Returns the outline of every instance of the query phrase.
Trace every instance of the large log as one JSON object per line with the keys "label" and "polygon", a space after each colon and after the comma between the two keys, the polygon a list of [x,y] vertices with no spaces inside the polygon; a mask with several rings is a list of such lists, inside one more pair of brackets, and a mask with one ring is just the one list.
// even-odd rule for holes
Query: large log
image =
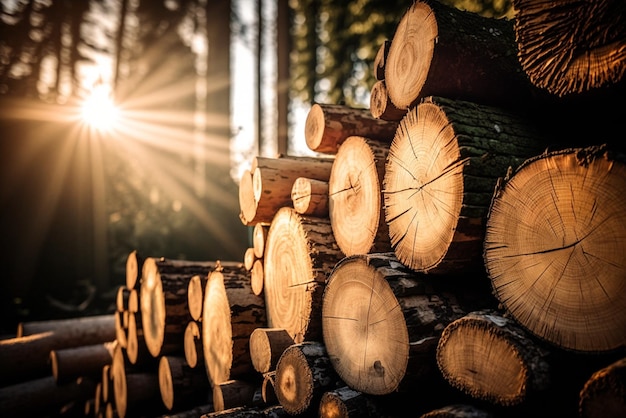
{"label": "large log", "polygon": [[117,343],[116,339],[110,342],[94,344],[68,348],[51,350],[49,359],[53,376],[57,384],[61,385],[72,381],[82,377],[95,379],[101,377],[103,367],[112,363],[113,352]]}
{"label": "large log", "polygon": [[324,392],[344,385],[334,370],[323,343],[312,341],[293,344],[284,351],[276,367],[275,388],[277,399],[287,413],[292,415],[303,414],[313,411],[317,412],[319,401]]}
{"label": "large log", "polygon": [[456,8],[439,1],[414,1],[403,15],[393,36],[385,64],[385,81],[389,97],[398,109],[408,109],[418,104],[421,98],[433,95],[509,108],[524,108],[533,98],[534,89],[517,60],[517,52],[512,20],[490,18]]}
{"label": "large log", "polygon": [[205,369],[209,380],[212,386],[231,379],[245,378],[253,372],[249,349],[249,338],[255,328],[267,326],[265,303],[263,298],[253,293],[251,289],[249,273],[243,265],[218,267],[208,275],[205,292],[201,330]]}
{"label": "large log", "polygon": [[623,347],[626,340],[626,210],[626,162],[615,157],[604,147],[588,147],[549,152],[530,158],[516,170],[509,173],[497,186],[488,217],[484,246],[485,265],[496,297],[511,315],[533,334],[559,347],[582,352],[604,352]]}
{"label": "large log", "polygon": [[337,244],[342,251],[344,255],[365,254],[372,252],[387,252],[392,250],[383,207],[382,185],[384,177],[386,160],[389,152],[389,143],[375,140],[360,136],[350,136],[341,144],[334,160],[328,185],[329,205],[329,216],[334,237]]}
{"label": "large log", "polygon": [[579,395],[579,414],[580,418],[616,418],[626,416],[626,357],[614,362],[594,372],[585,383]]}
{"label": "large log", "polygon": [[518,57],[522,67],[533,84],[555,95],[562,96],[581,93],[611,86],[623,80],[626,69],[626,4],[621,0],[601,0],[585,2],[562,0],[548,2],[537,0],[514,0],[512,3],[515,10],[514,28],[518,50]]}
{"label": "large log", "polygon": [[194,261],[149,257],[144,260],[143,266],[140,295],[141,317],[144,340],[151,355],[156,358],[162,355],[174,353],[178,351],[182,352],[184,331],[190,318],[187,293],[190,279],[196,275],[205,276],[218,265],[219,261]]}
{"label": "large log", "polygon": [[192,368],[188,365],[183,357],[169,355],[161,356],[158,367],[158,377],[161,399],[166,408],[171,411],[179,411],[191,408],[196,405],[203,405],[212,402],[211,388],[205,372],[200,368]]}
{"label": "large log", "polygon": [[314,103],[308,113],[305,124],[305,139],[308,147],[313,151],[332,155],[336,154],[340,145],[350,136],[365,136],[377,140],[390,142],[393,138],[398,122],[375,119],[368,109],[358,109],[343,105]]}
{"label": "large log", "polygon": [[307,217],[299,214],[292,208],[284,207],[278,211],[269,229],[264,260],[264,290],[268,327],[285,329],[297,343],[307,340],[321,340],[321,309],[323,289],[329,272],[339,260],[343,258],[343,254],[335,242],[330,221],[324,218]]}
{"label": "large log", "polygon": [[437,364],[445,379],[453,386],[476,399],[485,400],[493,404],[507,406],[518,405],[531,399],[551,386],[551,370],[548,357],[550,352],[542,347],[521,327],[513,320],[505,317],[499,312],[491,309],[471,312],[447,325],[439,340],[437,348]]}
{"label": "large log", "polygon": [[438,373],[435,361],[435,349],[440,333],[447,324],[463,316],[466,311],[459,303],[455,295],[437,289],[430,280],[401,264],[393,253],[348,256],[340,261],[331,272],[324,294],[322,312],[323,340],[335,370],[346,384],[355,390],[372,395],[386,395],[427,381],[434,385]]}
{"label": "large log", "polygon": [[439,97],[428,97],[409,112],[401,122],[388,154],[383,188],[385,215],[394,252],[402,263],[418,272],[439,273],[466,273],[471,270],[483,272],[482,253],[486,219],[494,188],[498,180],[511,166],[516,167],[528,158],[545,150],[545,140],[530,121],[514,113],[493,107]]}

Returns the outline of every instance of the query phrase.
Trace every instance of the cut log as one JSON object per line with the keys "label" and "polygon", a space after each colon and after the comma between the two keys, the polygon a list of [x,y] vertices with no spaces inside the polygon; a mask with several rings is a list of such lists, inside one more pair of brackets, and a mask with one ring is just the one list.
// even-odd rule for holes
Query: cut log
{"label": "cut log", "polygon": [[498,180],[511,166],[516,167],[530,157],[542,152],[545,148],[545,141],[530,121],[513,113],[492,107],[435,97],[430,97],[409,111],[402,121],[390,148],[386,165],[383,191],[385,212],[391,243],[398,258],[402,263],[418,272],[442,274],[484,272],[482,253],[486,219],[494,188]]}
{"label": "cut log", "polygon": [[253,266],[250,272],[251,289],[254,294],[258,296],[262,295],[263,290],[264,278],[264,265],[262,259],[256,259],[253,264]]}
{"label": "cut log", "polygon": [[317,180],[304,177],[299,177],[294,181],[291,192],[292,205],[297,212],[302,215],[320,217],[328,217],[328,181]]}
{"label": "cut log", "polygon": [[243,379],[253,372],[249,349],[249,338],[255,328],[267,326],[265,303],[263,298],[254,294],[251,290],[249,272],[242,266],[222,266],[209,273],[205,291],[202,323],[202,342],[206,374],[212,386],[231,379]]}
{"label": "cut log", "polygon": [[50,331],[54,332],[59,337],[69,342],[64,346],[66,347],[111,341],[115,338],[115,319],[113,314],[98,315],[61,319],[19,322],[17,326],[17,338]]}
{"label": "cut log", "polygon": [[133,250],[128,254],[126,262],[126,274],[125,278],[126,280],[125,284],[128,289],[140,289],[140,281],[144,258],[138,254],[137,250]]}
{"label": "cut log", "polygon": [[243,259],[245,269],[251,272],[254,263],[257,259],[255,252],[253,247],[248,247],[244,253],[244,261]]}
{"label": "cut log", "polygon": [[306,341],[301,343],[294,344],[287,348],[280,358],[276,368],[275,383],[276,398],[288,414],[294,415],[317,411],[320,399],[324,392],[344,385],[334,370],[323,343],[312,341]]}
{"label": "cut log", "polygon": [[250,353],[253,366],[256,371],[263,374],[274,370],[280,357],[287,347],[295,343],[293,339],[285,329],[277,328],[257,328],[252,333],[249,340],[250,348]]}
{"label": "cut log", "polygon": [[488,217],[484,247],[485,264],[496,297],[510,314],[534,335],[559,347],[582,352],[608,352],[623,346],[626,339],[626,204],[626,162],[611,156],[605,147],[590,147],[548,152],[529,159],[520,167],[506,176],[496,189]]}
{"label": "cut log", "polygon": [[392,250],[383,207],[382,186],[386,161],[389,150],[389,143],[383,142],[360,136],[351,136],[342,143],[336,155],[328,184],[329,208],[329,216],[334,236],[337,244],[345,256],[375,252],[387,252]]}
{"label": "cut log", "polygon": [[314,103],[309,111],[305,123],[305,137],[307,145],[312,151],[334,155],[343,141],[350,136],[366,136],[375,140],[390,142],[394,137],[398,122],[380,120],[373,117],[369,110],[349,107],[344,105]]}
{"label": "cut log", "polygon": [[400,109],[394,105],[389,96],[386,84],[383,79],[373,85],[370,92],[370,112],[374,118],[389,121],[399,121],[407,114],[407,109]]}
{"label": "cut log", "polygon": [[207,277],[206,275],[193,275],[189,281],[187,292],[187,303],[190,316],[192,320],[197,321],[201,320],[202,316],[202,311],[204,296],[204,290],[206,285]]}
{"label": "cut log", "polygon": [[293,208],[285,207],[278,211],[269,229],[264,260],[264,290],[268,327],[285,329],[297,343],[307,340],[321,340],[321,309],[323,289],[328,275],[334,266],[344,256],[334,240],[330,220],[323,218],[308,217],[298,214]]}
{"label": "cut log", "polygon": [[135,365],[153,363],[155,358],[151,354],[148,349],[145,340],[144,332],[141,317],[142,319],[141,312],[129,312],[129,322],[127,338],[127,345],[125,349],[128,358],[131,364]]}
{"label": "cut log", "polygon": [[599,370],[591,375],[580,392],[579,399],[579,414],[580,418],[617,418],[626,416],[626,358],[622,358]]}
{"label": "cut log", "polygon": [[469,404],[455,404],[453,405],[447,405],[430,411],[421,415],[420,418],[492,418],[493,414],[488,411]]}
{"label": "cut log", "polygon": [[51,375],[0,388],[0,410],[3,417],[25,417],[62,415],[62,407],[71,402],[83,402],[94,396],[97,383],[90,379],[79,379],[59,386]]}
{"label": "cut log", "polygon": [[376,80],[384,80],[385,74],[385,66],[389,50],[391,44],[391,40],[385,39],[379,48],[375,57],[373,64],[373,74]]}
{"label": "cut log", "polygon": [[252,237],[253,247],[255,256],[260,259],[264,257],[265,243],[267,238],[267,234],[269,229],[269,223],[259,222],[254,225]]}
{"label": "cut log", "polygon": [[119,311],[114,312],[115,319],[116,339],[118,343],[125,348],[127,347],[128,322],[128,317],[130,313],[129,311],[125,311],[121,312]]}
{"label": "cut log", "polygon": [[132,289],[130,292],[129,296],[128,305],[128,311],[133,313],[137,313],[141,311],[139,299],[140,295],[140,289]]}
{"label": "cut log", "polygon": [[204,359],[201,334],[201,328],[198,321],[191,320],[188,324],[185,330],[184,339],[184,348],[185,358],[188,365],[193,368],[199,367],[204,365]]}
{"label": "cut log", "polygon": [[577,2],[565,0],[547,2],[536,0],[513,0],[515,14],[514,27],[520,63],[532,83],[558,96],[581,93],[613,85],[621,81],[626,73],[626,4],[620,0],[601,0],[590,2]]}
{"label": "cut log", "polygon": [[251,170],[244,170],[239,180],[238,191],[238,197],[240,212],[239,216],[240,220],[244,225],[249,226],[253,225],[254,219],[255,218],[257,205],[254,196],[252,174]]}
{"label": "cut log", "polygon": [[322,312],[323,340],[335,370],[346,384],[355,390],[372,395],[385,395],[428,380],[434,383],[436,374],[435,351],[438,337],[445,326],[466,314],[454,295],[439,290],[426,278],[419,275],[399,262],[393,253],[348,256],[338,263],[331,273],[324,294]]}
{"label": "cut log", "polygon": [[166,408],[171,411],[178,411],[188,409],[196,405],[202,405],[211,402],[211,388],[205,372],[199,368],[192,368],[188,365],[183,357],[167,355],[160,358],[158,369],[158,375],[159,387],[162,401]]}
{"label": "cut log", "polygon": [[117,343],[115,340],[111,342],[94,344],[55,350],[50,350],[50,362],[53,376],[57,384],[62,385],[75,380],[81,377],[90,378],[95,381],[102,376],[102,368],[106,365],[110,365],[112,361],[113,352]]}
{"label": "cut log", "polygon": [[257,408],[248,407],[244,406],[240,406],[218,411],[210,412],[201,416],[200,418],[246,418],[263,417],[266,415]]}
{"label": "cut log", "polygon": [[446,326],[437,345],[437,364],[445,379],[453,386],[476,399],[484,400],[497,405],[509,406],[518,405],[541,392],[547,390],[551,383],[551,372],[548,358],[549,352],[539,346],[531,336],[513,320],[506,318],[496,311],[485,310],[472,312]]}
{"label": "cut log", "polygon": [[222,411],[239,407],[252,407],[255,403],[256,386],[249,382],[244,380],[233,380],[231,379],[217,384],[213,386],[212,395],[214,410],[217,411]]}
{"label": "cut log", "polygon": [[385,66],[385,82],[390,99],[398,109],[408,109],[418,104],[421,98],[429,96],[439,96],[508,108],[524,108],[533,98],[534,89],[517,60],[517,51],[512,20],[491,18],[456,8],[438,1],[415,1],[401,18],[391,42]]}
{"label": "cut log", "polygon": [[275,378],[276,372],[274,369],[273,371],[267,372],[263,374],[263,380],[261,389],[262,397],[263,401],[267,404],[275,404],[279,402],[277,398],[275,388]]}
{"label": "cut log", "polygon": [[123,285],[119,286],[116,295],[116,308],[118,312],[123,312],[128,310],[128,300],[130,293],[130,289]]}
{"label": "cut log", "polygon": [[144,260],[143,267],[140,293],[141,317],[144,340],[151,355],[156,358],[166,354],[182,352],[184,331],[190,317],[187,292],[190,279],[196,275],[205,276],[216,267],[219,261],[192,261],[149,257]]}
{"label": "cut log", "polygon": [[379,417],[384,416],[372,398],[347,386],[343,386],[339,388],[327,391],[322,396],[319,403],[319,418],[356,418]]}

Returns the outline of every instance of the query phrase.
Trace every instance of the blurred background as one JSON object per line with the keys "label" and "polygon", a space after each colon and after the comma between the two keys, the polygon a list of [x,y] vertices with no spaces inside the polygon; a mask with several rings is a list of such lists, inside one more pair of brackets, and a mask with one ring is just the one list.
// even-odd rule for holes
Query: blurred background
{"label": "blurred background", "polygon": [[[372,63],[380,45],[391,37],[412,0],[1,0],[0,16],[0,237],[1,335],[14,336],[18,321],[49,319],[113,312],[116,289],[124,283],[127,254],[136,249],[140,255],[181,259],[242,261],[252,233],[239,219],[238,180],[254,156],[309,155],[304,139],[304,121],[311,103],[339,103],[367,109],[373,78]],[[448,4],[488,16],[510,18],[512,10],[508,0],[445,0]]]}

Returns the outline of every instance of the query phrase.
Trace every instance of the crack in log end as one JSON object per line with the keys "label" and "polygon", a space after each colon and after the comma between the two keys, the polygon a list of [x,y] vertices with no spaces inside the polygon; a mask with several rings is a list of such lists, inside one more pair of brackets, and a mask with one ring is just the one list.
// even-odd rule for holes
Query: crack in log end
{"label": "crack in log end", "polygon": [[373,364],[373,366],[372,367],[377,376],[382,377],[384,377],[385,372],[385,368],[383,367],[381,362],[380,360],[376,360]]}

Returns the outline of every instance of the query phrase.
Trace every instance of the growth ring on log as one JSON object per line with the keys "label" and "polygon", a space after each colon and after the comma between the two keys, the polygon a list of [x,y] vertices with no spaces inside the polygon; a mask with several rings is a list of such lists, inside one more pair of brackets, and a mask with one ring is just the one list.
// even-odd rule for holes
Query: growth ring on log
{"label": "growth ring on log", "polygon": [[544,154],[529,160],[503,181],[496,191],[488,219],[484,247],[484,259],[495,295],[514,318],[539,337],[563,348],[584,351],[605,351],[624,346],[626,339],[626,176],[626,164],[609,156],[602,147],[595,148],[562,150]]}

